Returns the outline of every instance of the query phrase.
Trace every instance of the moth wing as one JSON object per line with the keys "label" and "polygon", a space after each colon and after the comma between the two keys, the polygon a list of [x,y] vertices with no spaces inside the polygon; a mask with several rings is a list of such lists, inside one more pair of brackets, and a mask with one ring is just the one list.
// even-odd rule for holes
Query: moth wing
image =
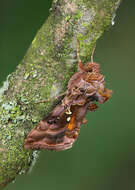
{"label": "moth wing", "polygon": [[55,140],[55,143],[51,142],[50,139],[44,138],[44,139],[42,138],[41,140],[32,142],[31,143],[27,143],[28,141],[25,143],[25,149],[32,149],[36,150],[40,149],[53,150],[58,151],[65,150],[71,148],[73,143],[74,143],[74,139],[69,138],[65,136],[64,135],[62,142],[56,142]]}
{"label": "moth wing", "polygon": [[[73,144],[76,140],[78,136],[78,129],[70,130],[68,129],[67,120],[68,115],[64,113],[67,111],[61,106],[56,106],[49,116],[43,120],[39,122],[37,126],[32,130],[30,132],[27,136],[24,146],[25,149],[43,149],[59,151],[64,150],[71,148]],[[57,120],[58,114],[60,118],[58,119]]]}
{"label": "moth wing", "polygon": [[54,127],[46,126],[49,128],[45,130],[38,129],[41,123],[41,121],[28,135],[25,141],[25,146],[24,144],[25,149],[43,149],[59,151],[64,150],[71,148],[73,144],[76,140],[77,139],[71,136],[66,134],[67,132],[67,127],[60,128],[57,126],[52,126]]}

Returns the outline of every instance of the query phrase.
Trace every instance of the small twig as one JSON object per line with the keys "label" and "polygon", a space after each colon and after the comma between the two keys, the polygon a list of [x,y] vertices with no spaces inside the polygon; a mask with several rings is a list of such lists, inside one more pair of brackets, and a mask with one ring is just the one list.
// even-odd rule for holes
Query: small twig
{"label": "small twig", "polygon": [[62,96],[66,95],[66,92],[62,93],[59,95],[55,97],[49,99],[37,101],[36,104],[49,102],[55,100],[56,98],[56,100]]}

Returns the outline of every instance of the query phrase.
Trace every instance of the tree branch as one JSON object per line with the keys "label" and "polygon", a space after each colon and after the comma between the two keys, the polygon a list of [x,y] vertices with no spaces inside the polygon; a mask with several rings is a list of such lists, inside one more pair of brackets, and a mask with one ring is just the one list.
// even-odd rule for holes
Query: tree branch
{"label": "tree branch", "polygon": [[24,140],[27,134],[45,115],[49,113],[54,105],[56,105],[56,100],[52,100],[51,102],[36,104],[35,102],[56,96],[65,91],[69,79],[77,69],[76,48],[76,44],[77,38],[80,42],[80,52],[81,60],[85,63],[90,57],[93,48],[97,40],[103,33],[111,23],[117,8],[119,6],[120,0],[53,0],[53,2],[49,17],[38,32],[21,63],[17,67],[15,72],[10,75],[0,90],[0,169],[0,187],[1,187],[14,179],[17,174],[21,174],[27,172],[34,159],[36,159],[36,151],[28,151],[24,150]]}

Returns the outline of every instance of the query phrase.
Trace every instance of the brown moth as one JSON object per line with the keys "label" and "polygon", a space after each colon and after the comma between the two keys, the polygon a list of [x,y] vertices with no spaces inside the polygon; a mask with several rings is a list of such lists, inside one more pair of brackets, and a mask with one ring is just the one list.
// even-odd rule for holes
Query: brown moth
{"label": "brown moth", "polygon": [[25,149],[43,149],[60,151],[61,150],[65,150],[71,148],[74,142],[77,140],[79,133],[81,125],[86,123],[85,115],[86,115],[88,111],[94,111],[98,108],[95,102],[103,103],[107,101],[110,97],[112,93],[112,91],[105,88],[104,81],[104,76],[100,73],[100,69],[99,64],[93,62],[93,53],[92,56],[91,61],[83,65],[79,57],[78,49],[77,47],[77,51],[78,65],[79,71],[74,74],[71,78],[68,83],[66,94],[62,101],[62,103],[54,108],[50,114],[37,124],[37,126],[28,134],[24,145]]}

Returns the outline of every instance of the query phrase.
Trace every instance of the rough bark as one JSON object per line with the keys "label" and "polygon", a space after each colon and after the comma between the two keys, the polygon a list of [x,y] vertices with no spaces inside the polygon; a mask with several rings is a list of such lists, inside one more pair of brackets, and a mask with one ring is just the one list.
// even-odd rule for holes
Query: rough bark
{"label": "rough bark", "polygon": [[50,11],[50,15],[46,21],[38,32],[21,63],[19,64],[14,73],[9,76],[0,90],[0,170],[0,189],[4,185],[13,180],[16,176],[18,174],[26,173],[37,156],[37,151],[28,151],[24,150],[24,140],[27,134],[45,115],[49,113],[53,106],[57,104],[56,100],[46,103],[36,104],[37,101],[49,98],[57,95],[65,91],[69,79],[77,69],[76,50],[76,44],[77,38],[80,42],[80,54],[81,58],[84,63],[90,58],[91,52],[97,40],[113,21],[117,7],[119,6],[120,0],[54,0]]}

